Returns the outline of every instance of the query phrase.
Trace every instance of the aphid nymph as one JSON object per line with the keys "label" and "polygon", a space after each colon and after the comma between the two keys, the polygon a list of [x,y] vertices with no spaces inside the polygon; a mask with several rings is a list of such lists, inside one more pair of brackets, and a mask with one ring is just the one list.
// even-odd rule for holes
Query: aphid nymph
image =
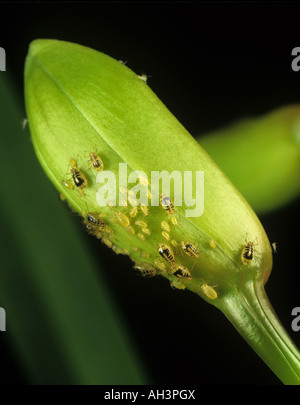
{"label": "aphid nymph", "polygon": [[100,172],[104,169],[104,165],[102,160],[96,153],[92,152],[90,153],[89,154],[89,160],[91,165],[93,169],[99,172]]}

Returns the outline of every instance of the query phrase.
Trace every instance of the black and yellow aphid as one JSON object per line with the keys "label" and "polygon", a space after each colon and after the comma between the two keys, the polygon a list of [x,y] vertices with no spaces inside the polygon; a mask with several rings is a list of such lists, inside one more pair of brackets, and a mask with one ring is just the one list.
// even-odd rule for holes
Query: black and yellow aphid
{"label": "black and yellow aphid", "polygon": [[160,201],[161,205],[169,214],[173,215],[175,213],[174,208],[173,202],[169,196],[165,194],[161,194],[160,197]]}
{"label": "black and yellow aphid", "polygon": [[89,161],[93,169],[99,172],[100,172],[104,169],[104,165],[102,160],[96,153],[92,152],[90,153],[89,154]]}
{"label": "black and yellow aphid", "polygon": [[156,274],[156,270],[154,267],[147,263],[139,263],[141,264],[136,264],[135,263],[134,268],[140,271],[144,277],[151,278],[149,277],[154,277]]}
{"label": "black and yellow aphid", "polygon": [[158,251],[159,253],[163,258],[165,260],[173,265],[175,263],[175,259],[174,254],[172,250],[169,246],[164,244],[160,244],[158,248]]}
{"label": "black and yellow aphid", "polygon": [[79,170],[76,162],[75,159],[71,158],[70,160],[71,170],[72,177],[75,185],[78,189],[81,195],[82,195],[82,191],[87,187],[88,183],[87,179],[83,173]]}
{"label": "black and yellow aphid", "polygon": [[172,271],[172,274],[178,278],[188,280],[188,281],[191,280],[191,274],[189,270],[185,267],[181,265],[177,265],[179,266],[174,266],[171,271]]}
{"label": "black and yellow aphid", "polygon": [[244,247],[241,254],[241,259],[244,265],[248,265],[253,259],[254,255],[254,246],[255,246],[254,242],[249,241]]}
{"label": "black and yellow aphid", "polygon": [[85,217],[84,222],[85,224],[96,228],[101,231],[105,231],[104,230],[106,226],[106,222],[99,218],[98,214],[88,212],[83,216]]}
{"label": "black and yellow aphid", "polygon": [[192,243],[183,241],[181,243],[182,250],[189,256],[196,257],[194,258],[199,258],[200,255],[196,248]]}

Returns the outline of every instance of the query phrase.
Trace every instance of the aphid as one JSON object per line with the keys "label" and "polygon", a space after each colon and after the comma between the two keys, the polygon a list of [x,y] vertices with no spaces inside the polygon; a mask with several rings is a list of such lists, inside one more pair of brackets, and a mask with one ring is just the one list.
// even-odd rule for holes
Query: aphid
{"label": "aphid", "polygon": [[186,242],[182,241],[181,244],[182,249],[188,256],[192,256],[196,258],[199,258],[200,255],[196,248],[192,243],[188,242]]}
{"label": "aphid", "polygon": [[156,274],[156,269],[152,266],[151,265],[146,263],[141,263],[143,264],[136,264],[135,263],[134,268],[140,271],[144,277],[151,278],[149,277],[154,277]]}
{"label": "aphid", "polygon": [[130,205],[130,206],[134,207],[132,206],[137,206],[137,202],[133,197],[129,195],[128,198],[128,202]]}
{"label": "aphid", "polygon": [[216,248],[217,245],[216,244],[212,239],[211,241],[210,239],[209,244],[212,248]]}
{"label": "aphid", "polygon": [[142,232],[146,234],[146,235],[150,235],[151,233],[151,231],[147,228],[142,228]]}
{"label": "aphid", "polygon": [[131,218],[137,217],[136,216],[138,212],[138,208],[139,207],[135,206],[133,207],[132,208],[130,212],[129,215]]}
{"label": "aphid", "polygon": [[62,202],[65,202],[66,200],[66,198],[64,194],[62,192],[61,194],[60,192],[59,197]]}
{"label": "aphid", "polygon": [[213,287],[208,285],[205,282],[201,287],[201,288],[203,292],[206,296],[207,297],[212,300],[217,298],[218,296],[217,292],[216,291]]}
{"label": "aphid", "polygon": [[180,281],[174,280],[176,281],[172,281],[170,284],[172,289],[173,288],[175,289],[184,290],[186,288],[184,284],[183,285]]}
{"label": "aphid", "polygon": [[126,227],[126,228],[129,234],[134,235],[135,235],[135,229],[131,226],[130,226]]}
{"label": "aphid", "polygon": [[174,254],[172,250],[169,246],[164,244],[160,244],[158,248],[159,255],[160,254],[163,258],[163,259],[172,264],[176,263],[175,262]]}
{"label": "aphid", "polygon": [[166,269],[165,264],[159,260],[157,259],[155,259],[154,262],[154,266],[158,269],[164,272]]}
{"label": "aphid", "polygon": [[110,248],[112,248],[113,244],[108,238],[104,237],[103,239],[102,237],[102,242],[107,246]]}
{"label": "aphid", "polygon": [[161,223],[161,227],[164,231],[169,232],[170,232],[170,227],[168,223],[166,221],[162,221]]}
{"label": "aphid", "polygon": [[87,180],[85,176],[78,168],[75,159],[71,158],[70,160],[71,170],[72,177],[75,185],[78,189],[81,195],[82,195],[82,190],[86,188],[88,184]]}
{"label": "aphid", "polygon": [[244,265],[248,265],[253,259],[254,255],[254,242],[249,241],[243,249],[241,255],[241,259]]}
{"label": "aphid", "polygon": [[63,179],[61,182],[64,187],[71,190],[74,189],[74,185],[72,184],[68,181]]}
{"label": "aphid", "polygon": [[96,228],[98,231],[102,232],[105,230],[106,224],[105,222],[100,219],[98,214],[89,212],[88,213],[82,212],[82,216],[83,215],[85,219],[84,220],[85,225]]}
{"label": "aphid", "polygon": [[274,253],[276,254],[277,253],[277,249],[278,245],[275,241],[273,244],[272,242],[272,248]]}
{"label": "aphid", "polygon": [[142,204],[140,207],[141,210],[144,215],[144,216],[148,216],[149,210],[148,212],[148,208],[147,206]]}
{"label": "aphid", "polygon": [[168,234],[165,230],[164,232],[163,230],[162,235],[166,240],[170,240],[170,237],[169,232]]}
{"label": "aphid", "polygon": [[26,127],[28,123],[28,119],[26,118],[25,117],[22,121],[22,129],[24,130]]}
{"label": "aphid", "polygon": [[138,177],[139,179],[139,183],[140,181],[141,185],[146,186],[148,186],[148,178],[142,177],[144,176],[140,176]]}
{"label": "aphid", "polygon": [[146,75],[147,74],[140,74],[142,75],[138,75],[138,78],[145,82],[146,84],[147,82],[148,77],[151,77]]}
{"label": "aphid", "polygon": [[191,280],[191,274],[189,270],[185,267],[181,265],[177,266],[174,266],[172,269],[172,274],[178,278],[187,280]]}
{"label": "aphid", "polygon": [[127,61],[119,60],[117,61],[120,62],[122,64],[126,65]]}
{"label": "aphid", "polygon": [[174,247],[177,248],[178,246],[178,242],[176,240],[172,240],[171,242]]}
{"label": "aphid", "polygon": [[176,226],[178,225],[178,221],[177,221],[176,217],[172,217],[171,220],[171,221],[175,227]]}
{"label": "aphid", "polygon": [[90,153],[89,154],[89,160],[91,165],[93,169],[99,172],[100,172],[104,169],[104,165],[102,160],[96,153],[92,152]]}
{"label": "aphid", "polygon": [[140,239],[143,241],[145,240],[145,237],[143,233],[139,232],[137,235],[139,238]]}
{"label": "aphid", "polygon": [[147,223],[141,220],[136,220],[135,223],[136,225],[141,227],[143,228],[147,228]]}
{"label": "aphid", "polygon": [[123,213],[119,211],[115,213],[115,215],[120,224],[125,227],[129,227],[130,225],[130,221],[128,217]]}
{"label": "aphid", "polygon": [[171,199],[168,195],[164,194],[161,194],[160,199],[161,206],[170,214],[173,215],[175,211],[174,212],[174,207]]}

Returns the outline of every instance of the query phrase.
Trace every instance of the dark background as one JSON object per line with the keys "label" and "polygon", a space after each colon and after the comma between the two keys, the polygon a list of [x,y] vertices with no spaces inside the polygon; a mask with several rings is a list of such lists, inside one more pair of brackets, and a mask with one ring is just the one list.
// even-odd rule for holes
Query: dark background
{"label": "dark background", "polygon": [[[291,71],[292,48],[300,45],[299,23],[300,7],[297,3],[250,3],[220,2],[198,3],[191,2],[61,3],[0,4],[0,46],[5,48],[7,56],[7,70],[11,74],[19,96],[23,99],[23,68],[29,42],[37,38],[52,38],[70,41],[94,48],[115,58],[127,61],[127,66],[138,74],[145,73],[150,76],[148,83],[151,88],[193,136],[230,124],[236,118],[259,115],[281,106],[300,102],[300,72]],[[241,384],[258,385],[265,384],[280,385],[281,383],[237,333],[222,314],[190,292],[179,292],[172,290],[164,278],[144,279],[132,271],[129,259],[117,256],[88,236],[93,255],[104,257],[109,271],[105,275],[124,319],[129,327],[136,347],[154,382],[161,384]],[[300,332],[296,333],[291,330],[291,310],[300,304],[299,285],[300,281],[299,254],[299,200],[282,209],[260,217],[271,242],[278,241],[278,253],[274,258],[274,267],[266,288],[269,297],[279,317],[296,344],[300,347]],[[0,334],[0,358],[3,383],[17,384],[28,383],[27,376],[18,363],[17,356],[5,334]],[[253,146],[249,143],[249,154]]]}

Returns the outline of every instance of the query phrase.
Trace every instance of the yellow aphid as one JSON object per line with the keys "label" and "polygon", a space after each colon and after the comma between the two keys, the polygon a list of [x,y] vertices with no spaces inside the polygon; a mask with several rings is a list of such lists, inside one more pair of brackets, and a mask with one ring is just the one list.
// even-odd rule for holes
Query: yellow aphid
{"label": "yellow aphid", "polygon": [[178,224],[178,222],[176,218],[176,217],[172,217],[171,220],[172,224],[175,226],[179,225]]}
{"label": "yellow aphid", "polygon": [[59,197],[62,202],[65,202],[66,200],[66,198],[64,194],[62,192],[61,194],[60,192]]}
{"label": "yellow aphid", "polygon": [[172,240],[171,242],[174,247],[177,248],[178,246],[178,242],[176,240]]}
{"label": "yellow aphid", "polygon": [[160,270],[163,271],[167,270],[166,269],[165,264],[159,260],[157,259],[155,259],[154,262],[154,266]]}
{"label": "yellow aphid", "polygon": [[216,299],[218,296],[217,292],[216,291],[213,287],[208,285],[205,282],[201,287],[201,288],[203,292],[206,296],[208,298],[212,300]]}
{"label": "yellow aphid", "polygon": [[135,229],[131,226],[129,226],[126,228],[129,234],[134,235],[135,235]]}
{"label": "yellow aphid", "polygon": [[137,202],[133,197],[129,195],[128,198],[128,202],[132,207],[137,205]]}
{"label": "yellow aphid", "polygon": [[125,187],[121,186],[120,188],[119,186],[119,190],[121,194],[127,195],[127,189]]}
{"label": "yellow aphid", "polygon": [[83,193],[83,189],[85,189],[87,187],[88,183],[87,179],[83,173],[78,169],[75,159],[71,158],[70,160],[71,172],[73,180],[75,185],[78,189],[81,196]]}
{"label": "yellow aphid", "polygon": [[137,235],[139,238],[140,239],[144,241],[145,239],[145,237],[143,233],[139,232]]}
{"label": "yellow aphid", "polygon": [[254,255],[254,243],[250,241],[246,245],[242,250],[241,254],[241,258],[242,262],[244,265],[248,265],[253,259]]}
{"label": "yellow aphid", "polygon": [[196,258],[199,258],[200,255],[196,248],[192,243],[188,242],[186,242],[182,241],[181,244],[182,249],[188,256],[192,256]]}
{"label": "yellow aphid", "polygon": [[170,227],[168,223],[166,221],[162,221],[161,223],[161,227],[164,231],[169,232],[170,232]]}
{"label": "yellow aphid", "polygon": [[115,215],[118,221],[121,225],[125,227],[129,227],[130,225],[130,221],[128,217],[123,213],[119,211],[115,213]]}
{"label": "yellow aphid", "polygon": [[146,186],[148,186],[148,179],[144,177],[140,176],[139,177],[139,183],[140,181],[141,185]]}
{"label": "yellow aphid", "polygon": [[162,206],[164,210],[166,210],[169,214],[173,215],[175,213],[173,203],[171,199],[168,195],[164,194],[161,194],[160,199],[161,206]]}
{"label": "yellow aphid", "polygon": [[188,280],[188,281],[191,280],[191,274],[189,270],[185,267],[181,265],[177,265],[179,266],[173,266],[171,272],[173,273],[171,274],[175,276],[178,278]]}
{"label": "yellow aphid", "polygon": [[129,216],[132,218],[136,217],[136,216],[138,212],[138,208],[139,207],[135,206],[130,210]]}
{"label": "yellow aphid", "polygon": [[166,240],[170,240],[170,236],[165,230],[164,232],[163,230],[162,235]]}
{"label": "yellow aphid", "polygon": [[93,169],[99,172],[101,172],[104,168],[103,162],[102,160],[96,153],[92,152],[89,155],[89,161]]}
{"label": "yellow aphid", "polygon": [[68,189],[72,190],[74,189],[74,185],[69,182],[69,181],[63,179],[61,182],[64,187]]}
{"label": "yellow aphid", "polygon": [[114,245],[111,247],[114,252],[118,255],[119,254],[124,254],[124,250],[115,245]]}
{"label": "yellow aphid", "polygon": [[277,249],[278,245],[275,241],[273,244],[272,242],[272,248],[274,253],[277,253]]}
{"label": "yellow aphid", "polygon": [[107,246],[110,248],[114,245],[113,244],[109,239],[104,237],[103,239],[102,237],[102,242]]}
{"label": "yellow aphid", "polygon": [[149,210],[148,212],[148,208],[147,206],[142,204],[140,207],[141,210],[144,215],[144,216],[148,216]]}
{"label": "yellow aphid", "polygon": [[150,235],[151,233],[151,231],[147,228],[142,228],[142,232],[146,234],[146,235]]}
{"label": "yellow aphid", "polygon": [[210,240],[209,243],[212,248],[216,248],[217,245],[216,244],[213,240]]}
{"label": "yellow aphid", "polygon": [[186,288],[184,284],[183,285],[180,281],[174,280],[176,281],[173,281],[170,283],[171,287],[172,288],[180,290],[184,290]]}
{"label": "yellow aphid", "polygon": [[136,220],[135,223],[136,225],[143,228],[147,228],[147,223],[141,220]]}
{"label": "yellow aphid", "polygon": [[172,250],[169,246],[164,244],[160,244],[158,248],[159,255],[160,254],[163,258],[163,259],[172,264],[176,263],[175,262],[174,254]]}

